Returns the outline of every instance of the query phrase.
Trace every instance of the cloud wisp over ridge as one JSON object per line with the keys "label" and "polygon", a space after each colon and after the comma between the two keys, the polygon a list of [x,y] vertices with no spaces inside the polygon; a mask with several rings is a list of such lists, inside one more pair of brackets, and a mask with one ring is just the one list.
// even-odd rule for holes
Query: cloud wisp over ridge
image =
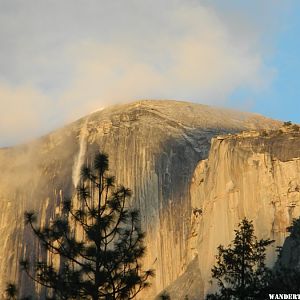
{"label": "cloud wisp over ridge", "polygon": [[76,0],[56,1],[33,1],[3,0],[0,5],[0,38],[3,42],[0,47],[0,100],[4,109],[0,111],[0,127],[1,145],[14,144],[39,135],[101,107],[115,103],[147,98],[188,100],[196,102],[215,104],[226,104],[227,100],[236,89],[242,88],[257,90],[267,87],[276,74],[276,70],[264,62],[264,50],[258,42],[260,33],[254,30],[245,38],[249,32],[250,20],[238,20],[236,29],[229,17],[219,11],[220,4],[209,5],[207,1],[125,1],[100,1],[92,0],[88,2]]}

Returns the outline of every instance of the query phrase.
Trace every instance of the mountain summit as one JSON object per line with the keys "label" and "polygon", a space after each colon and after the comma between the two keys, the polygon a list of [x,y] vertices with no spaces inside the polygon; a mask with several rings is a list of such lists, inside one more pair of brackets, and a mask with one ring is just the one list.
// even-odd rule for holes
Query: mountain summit
{"label": "mountain summit", "polygon": [[[45,253],[41,250],[30,232],[24,227],[23,214],[25,210],[35,210],[38,214],[42,224],[47,224],[59,212],[63,198],[72,195],[79,180],[80,168],[99,149],[108,153],[111,164],[110,169],[119,181],[133,191],[132,205],[140,209],[142,226],[146,234],[147,253],[144,262],[146,268],[153,268],[157,271],[151,286],[143,295],[142,299],[152,299],[164,289],[175,284],[178,278],[186,294],[192,297],[202,297],[206,283],[209,266],[205,265],[205,274],[199,267],[203,266],[200,255],[205,254],[204,250],[197,252],[198,242],[194,242],[195,229],[200,232],[205,226],[197,219],[199,225],[195,226],[196,203],[195,196],[199,193],[195,189],[195,170],[199,171],[198,165],[208,157],[212,137],[249,130],[273,129],[279,127],[280,122],[258,115],[185,102],[163,100],[159,101],[145,100],[122,105],[115,105],[96,112],[30,143],[9,148],[0,149],[0,166],[2,173],[0,180],[0,207],[1,211],[0,234],[0,256],[2,260],[0,267],[0,291],[5,290],[4,283],[10,280],[17,282],[23,292],[42,296],[31,281],[19,272],[19,259],[28,256],[36,260]],[[177,299],[183,299],[184,295],[177,292]],[[198,278],[199,282],[191,281],[191,273],[194,278]],[[210,175],[216,172],[217,168],[210,171]],[[224,209],[232,209],[230,205]],[[219,240],[215,236],[214,243]]]}

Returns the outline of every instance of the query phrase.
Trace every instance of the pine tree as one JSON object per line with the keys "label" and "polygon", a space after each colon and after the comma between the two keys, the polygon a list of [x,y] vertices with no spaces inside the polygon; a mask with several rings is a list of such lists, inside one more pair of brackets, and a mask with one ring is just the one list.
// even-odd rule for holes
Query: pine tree
{"label": "pine tree", "polygon": [[163,292],[159,297],[160,300],[171,300],[171,298],[168,292],[164,291]]}
{"label": "pine tree", "polygon": [[8,283],[6,286],[5,292],[6,296],[6,300],[15,300],[17,296],[17,290],[16,285],[12,283]]}
{"label": "pine tree", "polygon": [[[283,245],[284,246],[279,248],[279,255],[272,272],[265,294],[272,293],[300,294],[300,278],[299,257],[298,255],[300,247],[300,217],[293,220],[292,224],[286,229],[290,234]],[[289,248],[291,251],[286,252]]]}
{"label": "pine tree", "polygon": [[36,261],[33,268],[27,260],[22,261],[21,264],[26,272],[34,281],[47,288],[47,299],[101,299],[110,300],[132,299],[143,289],[149,285],[148,279],[154,275],[152,270],[143,271],[142,266],[140,262],[145,253],[144,240],[144,233],[140,230],[139,211],[128,208],[127,201],[131,195],[131,191],[123,186],[115,187],[114,177],[108,175],[109,160],[107,154],[99,153],[95,156],[92,166],[83,166],[81,172],[81,180],[77,190],[77,202],[75,203],[68,199],[64,201],[62,215],[51,222],[49,226],[41,227],[36,226],[36,215],[31,212],[26,212],[25,217],[26,221],[42,245],[54,257],[58,257],[59,267],[48,261]]}
{"label": "pine tree", "polygon": [[239,225],[237,230],[235,230],[235,237],[231,244],[226,248],[221,245],[218,248],[217,263],[212,269],[212,276],[217,282],[219,288],[219,292],[207,296],[207,299],[229,299],[227,300],[236,299],[242,300],[257,299],[261,290],[265,288],[270,272],[265,265],[266,247],[273,243],[273,241],[269,239],[263,240],[265,239],[258,240],[254,235],[253,223],[245,218]]}

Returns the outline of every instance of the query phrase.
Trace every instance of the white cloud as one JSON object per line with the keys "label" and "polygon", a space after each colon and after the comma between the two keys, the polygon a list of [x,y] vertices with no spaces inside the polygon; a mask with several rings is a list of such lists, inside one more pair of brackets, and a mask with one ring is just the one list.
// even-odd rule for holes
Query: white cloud
{"label": "white cloud", "polygon": [[217,10],[217,6],[203,5],[196,1],[123,1],[90,1],[88,7],[84,1],[63,1],[51,6],[49,1],[42,1],[37,8],[33,1],[29,0],[25,4],[18,1],[3,2],[0,8],[0,38],[8,43],[0,43],[0,80],[7,83],[0,85],[0,104],[8,107],[7,112],[0,112],[0,135],[2,144],[20,141],[25,137],[32,137],[54,126],[62,124],[98,108],[112,103],[144,98],[165,98],[189,100],[210,103],[224,103],[233,91],[241,87],[252,89],[257,89],[267,86],[274,75],[274,71],[265,66],[263,52],[257,42],[258,31],[254,30],[248,40],[244,35],[249,32],[246,20],[238,20],[241,26],[239,30],[233,30],[233,25]]}
{"label": "white cloud", "polygon": [[23,142],[29,138],[27,137],[32,137],[42,133],[50,119],[51,103],[50,99],[48,98],[36,89],[30,86],[20,86],[16,88],[11,86],[2,84],[0,87],[1,108],[0,113],[0,134],[2,142],[4,142],[8,144],[16,141]]}
{"label": "white cloud", "polygon": [[209,103],[224,103],[230,94],[239,87],[246,87],[257,89],[266,86],[275,72],[264,66],[262,57],[258,50],[247,47],[229,33],[226,27],[212,10],[201,6],[193,7],[186,6],[169,13],[168,18],[172,21],[167,29],[162,28],[158,34],[159,39],[151,37],[148,41],[147,46],[143,46],[144,52],[136,46],[136,40],[129,36],[125,45],[117,40],[106,44],[91,40],[75,45],[69,49],[69,56],[77,63],[70,88],[65,91],[60,99],[62,106],[68,106],[78,117],[77,113],[85,113],[98,107],[116,102],[126,101],[143,98],[160,98],[183,99]]}

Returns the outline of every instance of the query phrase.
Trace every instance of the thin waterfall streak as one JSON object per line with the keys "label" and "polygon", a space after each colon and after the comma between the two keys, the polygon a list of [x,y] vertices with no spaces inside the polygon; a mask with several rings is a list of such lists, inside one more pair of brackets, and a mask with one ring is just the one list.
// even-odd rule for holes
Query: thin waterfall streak
{"label": "thin waterfall streak", "polygon": [[78,184],[80,179],[80,174],[81,168],[84,163],[84,160],[87,148],[88,127],[88,122],[89,118],[87,118],[81,129],[79,137],[79,151],[74,162],[72,175],[73,183],[73,184],[76,188]]}

